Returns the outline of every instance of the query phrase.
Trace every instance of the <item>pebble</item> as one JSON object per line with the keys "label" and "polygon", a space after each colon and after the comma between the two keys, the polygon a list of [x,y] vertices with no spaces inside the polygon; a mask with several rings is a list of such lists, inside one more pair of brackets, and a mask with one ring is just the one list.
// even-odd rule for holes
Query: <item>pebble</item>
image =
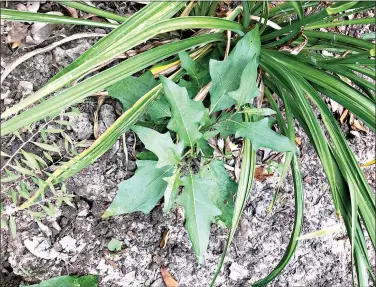
{"label": "pebble", "polygon": [[80,140],[89,139],[93,133],[93,125],[91,122],[87,113],[81,113],[80,115],[72,117],[70,117],[70,120],[72,124],[72,128],[75,133],[75,136]]}
{"label": "pebble", "polygon": [[243,266],[238,264],[235,262],[231,264],[230,269],[230,276],[229,274],[230,279],[234,280],[235,281],[242,279],[248,276],[248,270],[243,267]]}

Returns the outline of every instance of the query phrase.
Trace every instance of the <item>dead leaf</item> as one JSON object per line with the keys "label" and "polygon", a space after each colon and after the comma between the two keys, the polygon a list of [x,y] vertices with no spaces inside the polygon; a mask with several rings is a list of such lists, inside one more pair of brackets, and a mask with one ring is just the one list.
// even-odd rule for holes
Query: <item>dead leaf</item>
{"label": "dead leaf", "polygon": [[[29,45],[38,45],[47,40],[50,36],[55,30],[57,26],[56,24],[50,24],[37,22],[32,24],[29,33],[26,37],[26,44]],[[56,12],[52,11],[53,12],[48,12],[44,14],[63,16],[64,15],[60,12]]]}
{"label": "dead leaf", "polygon": [[361,138],[360,133],[357,131],[352,130],[351,132],[350,130],[350,134],[351,134],[359,138]]}
{"label": "dead leaf", "polygon": [[256,180],[260,181],[264,181],[268,178],[267,177],[273,176],[273,173],[268,173],[268,171],[263,167],[265,166],[260,165],[255,167],[255,172],[254,176]]}
{"label": "dead leaf", "polygon": [[217,141],[217,144],[218,148],[223,155],[224,147],[224,140],[221,138],[220,137]]}
{"label": "dead leaf", "polygon": [[358,120],[354,120],[352,127],[354,129],[362,131],[366,133],[370,132],[367,130],[369,129],[367,129],[361,125],[359,121]]}
{"label": "dead leaf", "polygon": [[354,117],[353,113],[350,113],[349,125],[350,124],[352,126],[354,122]]}
{"label": "dead leaf", "polygon": [[347,116],[349,111],[346,109],[345,109],[341,115],[340,120],[340,121],[342,125],[344,121]]}
{"label": "dead leaf", "polygon": [[165,247],[167,243],[169,234],[169,230],[167,229],[165,229],[162,234],[162,238],[160,242],[160,248],[165,248]]}
{"label": "dead leaf", "polygon": [[45,237],[35,236],[33,236],[31,240],[27,238],[24,242],[25,247],[34,255],[37,257],[50,260],[55,258],[59,256],[61,254],[58,252],[53,248],[49,239]]}
{"label": "dead leaf", "polygon": [[78,18],[78,13],[76,9],[74,8],[63,5],[66,10],[67,10],[71,17],[76,18]]}
{"label": "dead leaf", "polygon": [[239,149],[238,146],[231,141],[230,137],[227,137],[225,141],[225,153],[227,154],[232,153],[233,155],[233,152],[238,150]]}
{"label": "dead leaf", "polygon": [[11,30],[9,32],[6,38],[6,42],[10,44],[13,49],[20,46],[25,40],[26,37],[28,33],[28,27],[30,26],[23,24],[25,23],[17,22],[12,22]]}
{"label": "dead leaf", "polygon": [[233,172],[235,171],[235,168],[229,165],[225,164],[224,165],[225,169],[226,169]]}
{"label": "dead leaf", "polygon": [[301,142],[301,137],[295,137],[295,141],[297,145],[301,145],[302,141]]}
{"label": "dead leaf", "polygon": [[331,108],[333,112],[336,112],[338,110],[339,106],[339,104],[335,101],[331,99],[330,100]]}
{"label": "dead leaf", "polygon": [[162,266],[161,268],[161,272],[162,278],[164,282],[167,287],[178,287],[178,283],[170,274],[165,266]]}

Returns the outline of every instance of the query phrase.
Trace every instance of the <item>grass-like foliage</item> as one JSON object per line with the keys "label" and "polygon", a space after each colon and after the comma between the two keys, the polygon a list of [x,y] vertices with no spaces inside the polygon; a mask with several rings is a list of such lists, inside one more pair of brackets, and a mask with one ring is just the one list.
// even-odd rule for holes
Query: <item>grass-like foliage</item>
{"label": "grass-like foliage", "polygon": [[[101,218],[105,218],[138,211],[148,214],[163,197],[165,214],[180,204],[184,208],[187,230],[198,262],[203,263],[209,240],[210,226],[213,222],[230,228],[229,238],[213,281],[219,275],[224,258],[233,238],[246,202],[252,189],[257,149],[263,147],[286,153],[281,182],[291,166],[295,199],[295,221],[288,246],[283,257],[266,278],[254,283],[253,286],[265,286],[281,273],[293,255],[302,229],[304,198],[294,133],[294,118],[302,126],[316,150],[326,174],[337,215],[344,220],[352,248],[352,261],[359,286],[368,286],[369,280],[376,282],[367,253],[375,251],[376,240],[375,219],[376,214],[375,197],[336,120],[322,98],[326,96],[344,106],[373,131],[375,130],[375,87],[362,76],[375,80],[375,48],[372,42],[330,32],[323,32],[318,29],[343,25],[373,23],[374,19],[358,19],[346,20],[346,16],[374,8],[373,2],[338,2],[328,6],[320,2],[306,2],[288,1],[271,8],[267,1],[245,1],[224,18],[217,10],[218,1],[196,2],[151,2],[131,17],[127,18],[79,3],[65,2],[64,4],[117,22],[108,23],[1,9],[1,18],[10,20],[85,25],[113,28],[111,32],[54,77],[41,89],[2,113],[1,135],[5,136],[37,121],[50,119],[94,93],[105,90],[123,104],[123,113],[112,126],[87,149],[61,165],[43,180],[35,176],[35,168],[45,161],[23,151],[24,161],[8,167],[8,176],[3,181],[17,180],[17,174],[25,174],[34,179],[39,188],[17,201],[12,213],[29,208],[44,198],[46,190],[53,188],[92,163],[109,150],[121,135],[130,130],[136,133],[148,151],[137,162],[137,170],[133,177],[120,183],[116,197]],[[215,137],[242,139],[241,166],[238,183],[232,181],[225,169],[223,159],[213,155],[213,150],[207,141]],[[127,51],[162,34],[175,40],[168,43],[138,54],[93,76],[89,73]],[[253,104],[260,95],[266,98],[271,108],[256,108]],[[179,40],[169,33],[178,30],[190,30],[182,33]],[[367,250],[366,241],[369,237],[373,250]],[[55,148],[39,143],[41,149]],[[282,111],[277,104],[276,97],[283,105]],[[14,230],[14,217],[8,222]],[[281,134],[272,129],[276,123]],[[322,122],[318,121],[317,110],[321,115]],[[40,101],[54,93],[48,100]]]}

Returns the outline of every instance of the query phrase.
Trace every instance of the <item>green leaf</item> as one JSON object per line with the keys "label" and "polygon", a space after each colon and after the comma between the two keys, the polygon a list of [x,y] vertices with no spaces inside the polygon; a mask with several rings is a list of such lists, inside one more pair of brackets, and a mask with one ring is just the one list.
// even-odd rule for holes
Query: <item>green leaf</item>
{"label": "green leaf", "polygon": [[234,91],[239,88],[241,77],[244,70],[253,57],[257,60],[261,47],[260,37],[259,36],[258,29],[257,27],[245,35],[237,44],[226,60],[222,61],[210,60],[209,66],[211,78],[212,78],[213,84],[210,90],[210,98],[211,102],[210,113],[211,113],[225,109],[235,104],[235,100],[229,96],[229,92]]}
{"label": "green leaf", "polygon": [[105,218],[117,215],[139,211],[143,212],[144,214],[148,214],[154,207],[161,198],[167,186],[167,182],[162,179],[171,176],[172,172],[172,166],[165,166],[162,168],[157,169],[156,166],[157,162],[153,161],[137,161],[138,168],[134,176],[129,179],[122,182],[118,185],[118,192],[108,209],[103,213],[102,218]]}
{"label": "green leaf", "polygon": [[5,183],[17,180],[20,176],[20,175],[15,174],[7,170],[6,171],[8,175],[8,177],[4,177],[0,178],[0,182],[3,183]]}
{"label": "green leaf", "polygon": [[212,127],[212,128],[220,133],[221,137],[226,138],[230,135],[234,135],[236,132],[239,126],[243,121],[242,120],[242,115],[239,113],[234,113],[236,114],[230,113],[223,113]]}
{"label": "green leaf", "polygon": [[257,59],[255,55],[248,63],[241,74],[240,85],[238,89],[229,93],[230,97],[237,101],[237,106],[240,107],[248,103],[251,103],[252,99],[260,94],[260,91],[257,86],[257,78],[258,74],[257,71],[258,63]]}
{"label": "green leaf", "polygon": [[257,122],[245,122],[240,124],[236,132],[235,137],[246,137],[251,141],[252,145],[252,149],[256,150],[262,147],[266,147],[280,152],[285,151],[296,151],[295,146],[291,143],[287,137],[278,134],[271,129],[268,124],[269,120],[267,117]]}
{"label": "green leaf", "polygon": [[184,147],[182,141],[178,144],[174,144],[172,140],[171,136],[169,132],[162,134],[152,129],[147,128],[140,126],[135,126],[131,128],[138,136],[145,146],[145,148],[153,152],[158,158],[157,168],[163,167],[167,165],[175,165],[179,163]]}
{"label": "green leaf", "polygon": [[77,276],[75,275],[67,275],[63,276],[59,276],[42,282],[38,284],[30,285],[25,285],[21,284],[20,287],[50,287],[54,286],[59,287],[98,287],[98,276],[94,275]]}
{"label": "green leaf", "polygon": [[27,165],[31,168],[37,171],[38,170],[40,169],[39,165],[35,158],[31,155],[33,154],[27,152],[22,149],[21,150],[21,151],[26,160],[27,161],[24,161],[26,165]]}
{"label": "green leaf", "polygon": [[201,178],[197,175],[190,174],[182,179],[184,190],[182,194],[178,197],[177,202],[183,206],[186,220],[185,226],[188,232],[193,248],[195,254],[200,264],[204,263],[204,256],[208,245],[210,230],[210,225],[215,216],[221,215],[221,211],[210,201],[208,194],[208,190],[214,187],[212,182]]}
{"label": "green leaf", "polygon": [[177,84],[181,87],[182,87],[186,88],[188,95],[189,98],[192,99],[197,95],[200,90],[200,89],[194,82],[183,80],[185,79],[180,79],[179,83]]}
{"label": "green leaf", "polygon": [[201,88],[210,81],[210,78],[208,70],[203,67],[197,62],[193,61],[193,60],[189,55],[187,52],[183,51],[179,53],[179,57],[181,62],[181,66],[186,70],[187,74],[191,77],[192,81],[199,89]]}
{"label": "green leaf", "polygon": [[197,144],[197,148],[200,152],[204,158],[212,158],[214,151],[214,150],[208,143],[208,141],[202,138]]}
{"label": "green leaf", "polygon": [[172,176],[164,178],[164,179],[168,184],[164,193],[164,205],[163,212],[165,213],[169,212],[173,205],[176,201],[177,195],[178,197],[179,188],[182,184],[181,180],[180,179],[180,169],[175,169],[175,170]]}
{"label": "green leaf", "polygon": [[201,168],[201,174],[204,179],[209,179],[215,183],[214,188],[208,190],[208,195],[211,201],[218,207],[221,212],[219,219],[224,222],[227,227],[230,227],[232,221],[234,206],[233,196],[237,189],[237,184],[231,180],[226,171],[224,167],[224,162],[216,160],[218,161],[213,161],[209,164]]}
{"label": "green leaf", "polygon": [[108,246],[107,246],[110,251],[120,251],[122,246],[122,242],[116,239],[117,238],[112,238],[110,242],[108,244]]}
{"label": "green leaf", "polygon": [[202,135],[199,129],[200,123],[201,125],[204,119],[205,109],[202,102],[197,102],[189,99],[188,94],[186,89],[179,86],[172,81],[162,76],[161,75],[161,80],[165,93],[167,99],[171,105],[172,117],[167,126],[170,130],[177,132],[179,136],[179,140],[183,141],[185,146],[193,147],[195,143],[198,142]]}
{"label": "green leaf", "polygon": [[148,151],[143,151],[145,152],[141,152],[136,154],[136,158],[139,160],[147,160],[158,161],[158,157],[152,152]]}
{"label": "green leaf", "polygon": [[151,103],[147,110],[147,114],[150,116],[151,120],[155,121],[161,118],[170,117],[171,117],[170,105],[166,98],[163,95]]}
{"label": "green leaf", "polygon": [[60,150],[58,146],[54,143],[51,145],[43,143],[37,142],[32,142],[32,143],[41,148],[47,151],[59,153],[60,155]]}
{"label": "green leaf", "polygon": [[148,92],[157,85],[157,81],[154,79],[153,75],[149,70],[138,78],[131,76],[119,81],[107,88],[108,94],[112,97],[118,99],[122,103],[123,107],[123,112],[127,110],[137,102],[142,96]]}
{"label": "green leaf", "polygon": [[35,176],[35,174],[30,170],[21,166],[17,160],[16,162],[16,166],[12,165],[8,165],[11,167],[15,170],[24,175]]}

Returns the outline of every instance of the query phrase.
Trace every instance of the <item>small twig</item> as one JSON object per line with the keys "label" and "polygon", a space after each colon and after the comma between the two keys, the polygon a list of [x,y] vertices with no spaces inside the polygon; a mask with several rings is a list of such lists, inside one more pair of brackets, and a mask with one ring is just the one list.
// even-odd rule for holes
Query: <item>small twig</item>
{"label": "small twig", "polygon": [[18,58],[13,62],[8,65],[1,76],[0,83],[2,84],[3,82],[10,73],[18,66],[25,61],[34,56],[51,50],[58,46],[71,41],[84,38],[93,37],[101,37],[106,36],[106,34],[92,33],[78,33],[65,38],[50,45],[46,47],[38,49],[35,50],[25,54]]}
{"label": "small twig", "polygon": [[129,170],[128,169],[128,164],[129,160],[128,155],[128,149],[126,143],[126,139],[125,132],[122,136],[123,144],[123,148],[126,160],[125,167],[125,171]]}
{"label": "small twig", "polygon": [[257,108],[261,108],[262,106],[263,101],[264,97],[264,85],[262,80],[261,79],[260,86],[260,94],[257,98]]}
{"label": "small twig", "polygon": [[231,32],[229,29],[227,32],[227,43],[225,52],[224,59],[226,59],[228,57],[230,49],[231,39]]}

